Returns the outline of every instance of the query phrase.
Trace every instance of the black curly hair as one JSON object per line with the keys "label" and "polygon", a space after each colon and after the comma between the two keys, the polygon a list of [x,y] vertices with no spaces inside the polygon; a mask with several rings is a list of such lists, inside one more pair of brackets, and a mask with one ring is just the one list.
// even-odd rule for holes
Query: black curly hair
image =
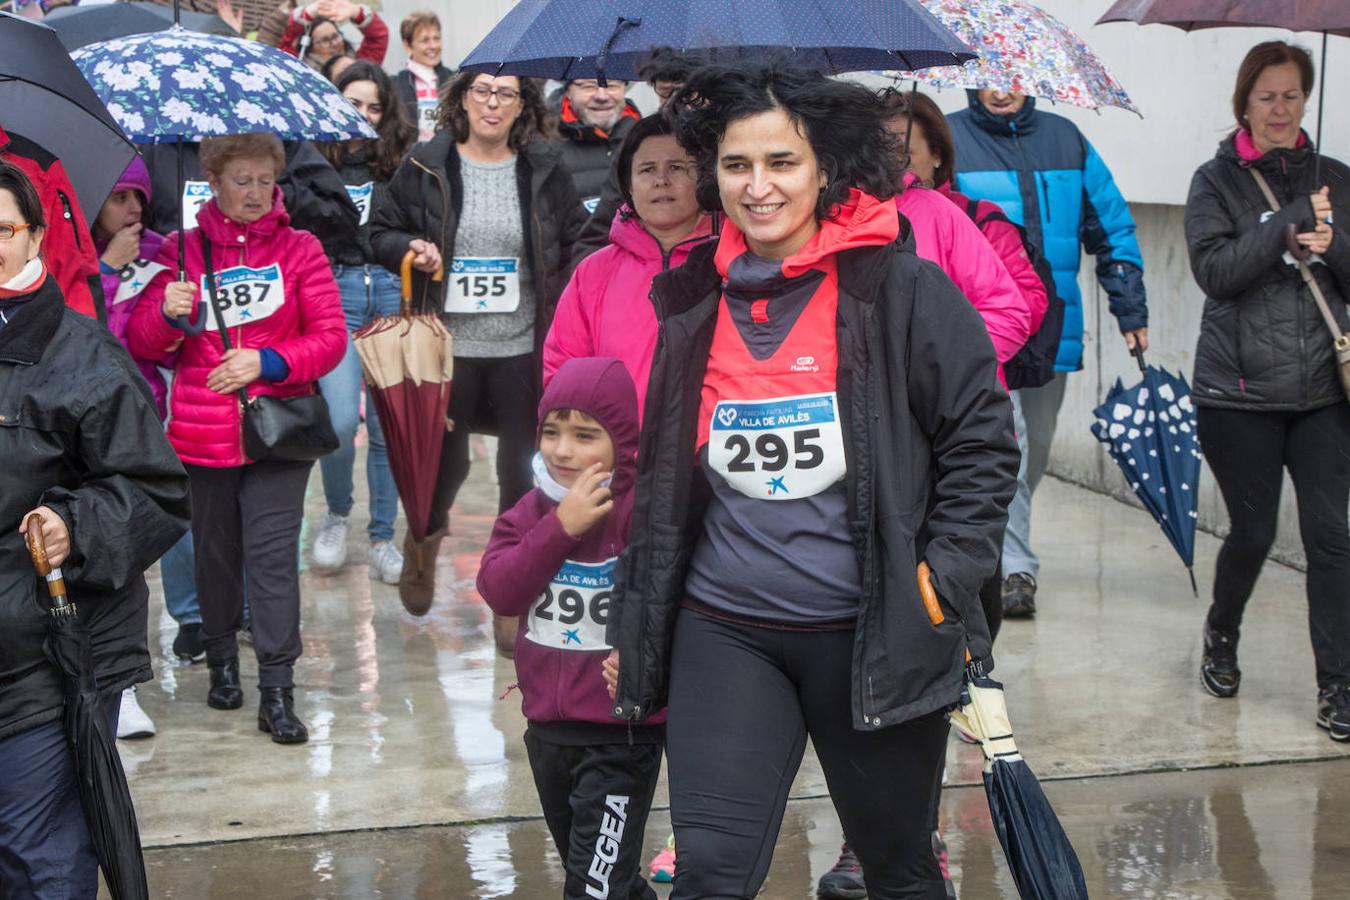
{"label": "black curly hair", "polygon": [[732,122],[774,110],[784,111],[813,149],[827,182],[815,205],[817,219],[831,219],[836,207],[846,201],[853,187],[883,200],[895,195],[903,174],[897,140],[887,129],[878,95],[859,84],[831,79],[819,71],[788,67],[780,59],[732,66],[709,66],[698,69],[667,106],[677,139],[695,160],[698,168],[697,196],[702,209],[721,210],[716,167],[718,147]]}

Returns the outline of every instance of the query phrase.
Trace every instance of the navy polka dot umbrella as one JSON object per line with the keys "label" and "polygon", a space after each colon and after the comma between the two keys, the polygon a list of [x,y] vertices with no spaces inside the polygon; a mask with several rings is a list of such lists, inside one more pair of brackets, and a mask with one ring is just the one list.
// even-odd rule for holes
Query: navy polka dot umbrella
{"label": "navy polka dot umbrella", "polygon": [[915,0],[520,0],[465,59],[461,67],[470,71],[560,79],[607,77],[632,81],[654,47],[670,47],[682,53],[725,64],[771,54],[786,56],[789,63],[833,73],[897,69],[916,70],[936,66],[959,65],[977,55]]}

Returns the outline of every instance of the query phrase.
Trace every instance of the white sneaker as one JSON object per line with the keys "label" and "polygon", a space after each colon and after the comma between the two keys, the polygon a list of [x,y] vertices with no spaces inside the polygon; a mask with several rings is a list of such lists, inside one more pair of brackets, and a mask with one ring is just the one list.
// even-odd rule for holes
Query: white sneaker
{"label": "white sneaker", "polygon": [[347,551],[347,542],[349,527],[349,517],[340,516],[327,512],[315,538],[312,549],[312,560],[315,567],[325,569],[339,569],[345,564]]}
{"label": "white sneaker", "polygon": [[138,704],[135,686],[123,690],[121,697],[117,734],[118,739],[136,739],[153,737],[156,732],[154,723]]}
{"label": "white sneaker", "polygon": [[392,541],[379,541],[371,544],[369,560],[369,573],[371,577],[390,585],[398,584],[403,565],[403,555]]}

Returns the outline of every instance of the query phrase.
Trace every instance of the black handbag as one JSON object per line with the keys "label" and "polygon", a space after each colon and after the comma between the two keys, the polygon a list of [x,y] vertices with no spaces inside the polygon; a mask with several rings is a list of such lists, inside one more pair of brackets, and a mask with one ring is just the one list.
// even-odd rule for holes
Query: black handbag
{"label": "black handbag", "polygon": [[[332,426],[329,409],[322,395],[317,390],[311,394],[288,398],[266,395],[250,398],[245,387],[239,393],[242,412],[242,432],[245,455],[253,461],[271,460],[312,462],[337,450],[339,441]],[[214,316],[223,346],[228,351],[232,346],[217,299],[218,285],[213,267],[209,238],[200,233],[205,271],[210,296],[206,299]]]}

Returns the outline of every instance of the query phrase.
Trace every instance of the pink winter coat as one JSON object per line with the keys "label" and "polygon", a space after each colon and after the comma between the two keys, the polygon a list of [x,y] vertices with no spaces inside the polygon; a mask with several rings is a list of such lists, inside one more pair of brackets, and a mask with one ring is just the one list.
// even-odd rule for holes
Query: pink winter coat
{"label": "pink winter coat", "polygon": [[[271,316],[229,329],[234,347],[276,350],[290,371],[280,382],[256,381],[247,387],[250,396],[265,394],[288,397],[313,393],[317,379],[337,366],[345,352],[348,338],[339,293],[320,242],[311,233],[291,228],[279,188],[275,190],[273,208],[256,222],[245,225],[226,218],[213,198],[199,211],[198,226],[187,233],[185,262],[189,281],[199,285],[204,271],[200,234],[210,238],[215,272],[240,265],[256,269],[280,264],[284,301]],[[213,328],[184,339],[173,367],[168,438],[185,464],[227,468],[248,463],[243,451],[238,394],[218,394],[206,387],[207,376],[220,362],[224,347]],[[163,294],[176,266],[176,233],[166,237],[158,261],[170,268],[154,278],[134,312],[127,332],[132,354],[147,359],[165,360],[184,336],[162,313]],[[200,305],[197,315],[211,315],[204,305]]]}
{"label": "pink winter coat", "polygon": [[1048,307],[1045,286],[1026,252],[1019,228],[1010,221],[999,205],[987,200],[975,200],[952,189],[951,183],[947,182],[935,189],[956,205],[968,218],[972,218],[967,210],[974,204],[975,220],[984,236],[997,253],[1020,290],[1032,314],[1031,329],[1033,334],[1039,330]]}
{"label": "pink winter coat", "polygon": [[710,219],[703,216],[691,237],[679,243],[667,254],[626,205],[614,218],[610,230],[610,244],[586,258],[576,269],[561,297],[543,345],[543,378],[545,386],[565,360],[581,357],[610,357],[622,360],[637,389],[639,422],[641,418],[657,334],[657,320],[648,295],[655,275],[683,264],[690,250],[710,236]]}
{"label": "pink winter coat", "polygon": [[918,256],[935,263],[946,273],[982,316],[1000,364],[999,379],[1003,382],[1002,364],[1014,356],[1032,335],[1032,313],[1022,293],[995,251],[972,221],[950,201],[934,190],[923,188],[912,173],[906,173],[905,189],[896,199],[898,210],[912,225]]}

